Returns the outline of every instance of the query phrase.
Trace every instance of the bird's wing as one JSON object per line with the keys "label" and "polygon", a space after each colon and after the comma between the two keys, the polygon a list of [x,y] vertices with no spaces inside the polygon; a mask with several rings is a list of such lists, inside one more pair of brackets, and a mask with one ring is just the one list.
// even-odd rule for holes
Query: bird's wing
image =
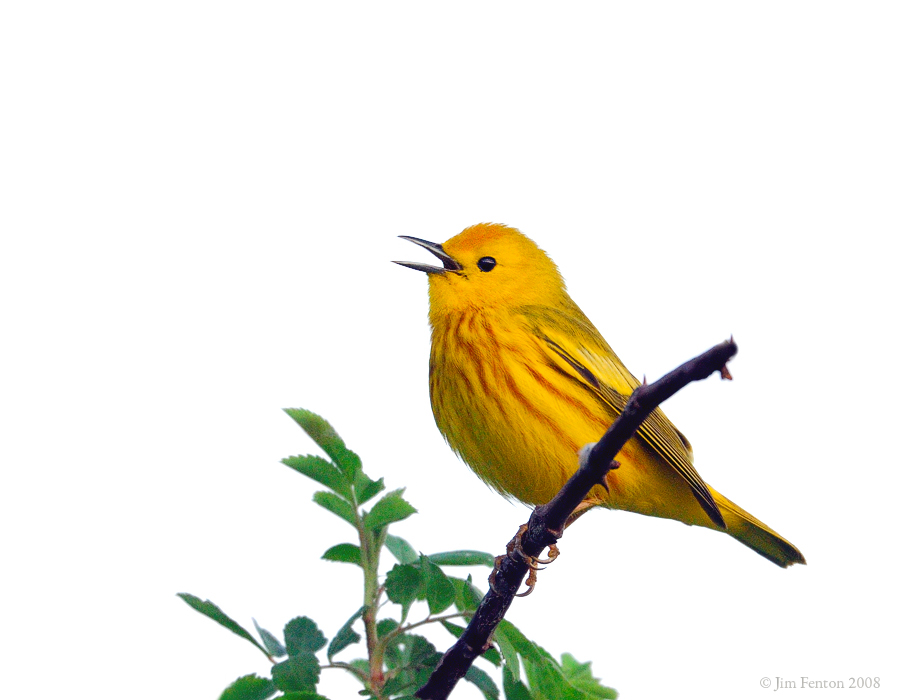
{"label": "bird's wing", "polygon": [[[632,391],[640,384],[628,371],[599,333],[576,306],[573,313],[565,313],[551,309],[530,307],[522,313],[531,320],[534,333],[546,345],[548,358],[561,370],[586,387],[617,416],[623,410]],[[663,458],[689,485],[696,499],[715,524],[724,528],[725,523],[709,489],[692,464],[692,453],[690,444],[658,407],[649,416],[638,429],[637,436],[651,449]]]}

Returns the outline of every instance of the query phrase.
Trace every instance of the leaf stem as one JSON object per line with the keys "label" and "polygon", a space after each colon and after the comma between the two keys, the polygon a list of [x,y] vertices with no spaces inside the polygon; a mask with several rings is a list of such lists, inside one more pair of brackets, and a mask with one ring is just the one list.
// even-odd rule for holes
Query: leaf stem
{"label": "leaf stem", "polygon": [[405,625],[394,630],[383,637],[383,642],[388,642],[397,636],[405,633],[412,629],[428,624],[448,620],[455,618],[468,616],[471,617],[475,611],[458,612],[434,617],[430,615],[418,622]]}
{"label": "leaf stem", "polygon": [[321,665],[321,668],[326,669],[342,669],[350,672],[354,675],[361,681],[364,683],[368,680],[368,676],[362,671],[348,663],[340,662],[333,662]]}

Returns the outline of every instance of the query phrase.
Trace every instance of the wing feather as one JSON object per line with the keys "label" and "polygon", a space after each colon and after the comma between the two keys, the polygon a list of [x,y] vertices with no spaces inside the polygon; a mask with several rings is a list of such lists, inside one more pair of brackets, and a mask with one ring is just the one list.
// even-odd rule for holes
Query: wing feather
{"label": "wing feather", "polygon": [[[640,384],[628,371],[599,333],[576,306],[577,313],[564,313],[548,308],[526,307],[521,312],[531,320],[534,333],[544,342],[549,350],[548,357],[556,360],[558,368],[590,389],[593,394],[617,415],[623,410],[632,391]],[[637,430],[637,437],[661,457],[686,481],[698,502],[716,525],[725,528],[724,519],[709,489],[692,464],[692,455],[690,443],[657,407]]]}

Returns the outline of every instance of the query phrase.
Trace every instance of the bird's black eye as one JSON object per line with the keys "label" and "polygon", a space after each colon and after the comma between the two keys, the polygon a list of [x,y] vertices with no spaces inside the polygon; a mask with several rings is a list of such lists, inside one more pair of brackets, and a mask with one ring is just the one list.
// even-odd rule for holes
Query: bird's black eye
{"label": "bird's black eye", "polygon": [[477,263],[479,269],[484,272],[488,272],[492,270],[497,264],[496,260],[492,257],[487,256],[480,259]]}

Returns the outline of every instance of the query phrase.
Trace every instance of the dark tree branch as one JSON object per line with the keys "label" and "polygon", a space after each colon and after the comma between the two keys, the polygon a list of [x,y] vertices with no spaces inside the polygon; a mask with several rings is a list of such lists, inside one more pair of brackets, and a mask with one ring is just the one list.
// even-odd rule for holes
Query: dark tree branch
{"label": "dark tree branch", "polygon": [[529,519],[527,531],[521,536],[521,547],[502,559],[495,571],[493,582],[461,637],[446,653],[427,683],[416,692],[416,697],[425,700],[445,700],[458,682],[466,673],[475,659],[489,647],[492,634],[504,616],[530,568],[528,558],[537,556],[561,537],[566,522],[576,508],[596,485],[605,483],[606,475],[614,466],[614,458],[643,422],[656,407],[691,382],[705,379],[718,370],[724,378],[730,378],[725,364],[737,353],[737,345],[729,339],[682,365],[652,384],[639,386],[632,394],[625,408],[598,442],[582,458],[580,467],[551,501],[536,508]]}

